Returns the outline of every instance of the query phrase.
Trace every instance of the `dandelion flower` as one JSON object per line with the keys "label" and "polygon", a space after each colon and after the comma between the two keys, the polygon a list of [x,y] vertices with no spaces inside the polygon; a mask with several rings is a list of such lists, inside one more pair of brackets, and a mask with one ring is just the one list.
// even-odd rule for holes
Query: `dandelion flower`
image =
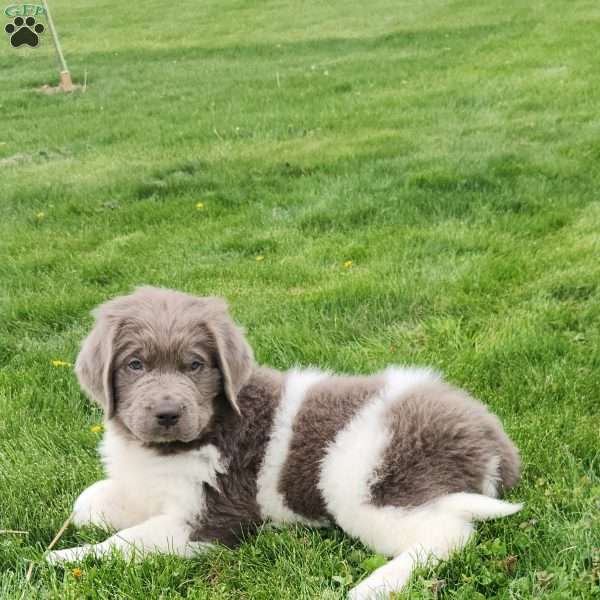
{"label": "dandelion flower", "polygon": [[343,267],[347,269],[351,268],[353,265],[353,261],[351,260],[347,260],[343,263]]}
{"label": "dandelion flower", "polygon": [[103,430],[104,429],[102,424],[97,424],[90,427],[90,431],[93,433],[101,433]]}
{"label": "dandelion flower", "polygon": [[61,360],[56,359],[51,361],[52,366],[57,367],[71,367],[72,365],[71,363]]}
{"label": "dandelion flower", "polygon": [[256,256],[255,260],[258,262],[264,261],[265,257],[263,255],[259,255],[257,256]]}
{"label": "dandelion flower", "polygon": [[80,568],[76,567],[72,569],[71,570],[72,575],[76,578],[80,578],[82,575],[82,571]]}
{"label": "dandelion flower", "polygon": [[205,207],[204,203],[200,202],[196,203],[196,209],[201,210],[205,208]]}

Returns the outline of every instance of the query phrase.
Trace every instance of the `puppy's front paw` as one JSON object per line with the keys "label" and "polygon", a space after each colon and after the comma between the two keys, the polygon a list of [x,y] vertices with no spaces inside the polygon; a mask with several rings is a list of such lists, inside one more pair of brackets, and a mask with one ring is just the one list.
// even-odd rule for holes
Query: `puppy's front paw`
{"label": "puppy's front paw", "polygon": [[127,525],[125,515],[126,507],[116,483],[111,480],[102,480],[95,483],[83,491],[75,502],[73,510],[74,511],[73,522],[75,526],[80,527],[84,525],[94,525],[106,529],[114,528],[119,529]]}
{"label": "puppy's front paw", "polygon": [[73,512],[73,522],[75,526],[79,527],[90,524],[106,528],[106,520],[105,513],[108,506],[108,499],[113,483],[109,480],[103,480],[95,483],[83,491],[74,503]]}
{"label": "puppy's front paw", "polygon": [[54,565],[72,562],[78,562],[84,559],[89,553],[91,545],[83,546],[49,552],[46,556],[45,559],[48,563]]}
{"label": "puppy's front paw", "polygon": [[98,481],[82,492],[75,502],[73,510],[74,511],[73,522],[75,526],[80,527],[84,525],[94,525],[106,529],[122,530],[142,522],[150,516],[152,510],[156,510],[156,506],[149,506],[135,501],[122,486],[122,483],[110,479]]}

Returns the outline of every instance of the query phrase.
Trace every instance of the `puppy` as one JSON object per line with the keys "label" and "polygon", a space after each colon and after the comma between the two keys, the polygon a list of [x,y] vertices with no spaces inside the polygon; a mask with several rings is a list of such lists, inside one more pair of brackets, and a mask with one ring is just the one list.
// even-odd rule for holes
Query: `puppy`
{"label": "puppy", "polygon": [[93,524],[118,530],[102,543],[51,552],[47,559],[53,563],[80,560],[89,555],[101,557],[116,549],[126,556],[162,551],[186,557],[217,542],[233,546],[242,534],[266,521],[324,526],[335,525],[391,560],[349,592],[353,600],[368,599],[402,589],[417,564],[445,558],[466,544],[472,534],[474,521],[512,515],[522,507],[495,498],[516,483],[519,475],[519,455],[496,417],[478,402],[428,369],[392,367],[371,377],[337,376],[324,371],[296,369],[283,373],[255,365],[251,349],[221,299],[196,297],[175,291],[147,287],[105,303],[95,310],[95,326],[82,345],[75,370],[83,390],[104,408],[106,428],[100,451],[107,477],[86,489],[74,503],[75,525]]}

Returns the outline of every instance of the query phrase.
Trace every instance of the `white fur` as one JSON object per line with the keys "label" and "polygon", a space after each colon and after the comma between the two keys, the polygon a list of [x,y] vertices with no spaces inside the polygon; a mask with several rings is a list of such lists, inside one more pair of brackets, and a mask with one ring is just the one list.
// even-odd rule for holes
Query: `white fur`
{"label": "white fur", "polygon": [[108,425],[100,448],[100,452],[108,479],[95,483],[84,491],[74,503],[74,523],[79,526],[88,523],[120,530],[117,534],[100,544],[50,553],[48,560],[54,562],[74,560],[88,554],[104,555],[112,548],[116,548],[128,554],[134,545],[141,551],[172,551],[177,554],[188,555],[187,545],[182,540],[189,538],[189,527],[186,522],[197,519],[204,506],[203,483],[216,486],[218,473],[225,471],[218,450],[212,445],[185,453],[162,456],[136,442],[125,439]]}
{"label": "white fur", "polygon": [[472,520],[515,513],[521,507],[477,494],[452,494],[420,507],[408,509],[389,506],[379,507],[370,503],[370,489],[373,482],[373,474],[381,462],[392,433],[385,427],[385,415],[390,405],[417,385],[439,379],[437,373],[424,369],[410,369],[392,368],[384,372],[386,383],[383,389],[352,419],[331,444],[323,461],[319,484],[328,510],[342,529],[376,551],[395,558],[376,571],[349,594],[351,600],[375,599],[382,594],[398,591],[407,584],[414,567],[427,561],[447,558],[452,551],[465,545],[473,531]]}
{"label": "white fur", "polygon": [[217,475],[227,469],[222,463],[219,452],[215,446],[208,445],[196,450],[178,454],[160,455],[134,441],[127,440],[108,426],[100,450],[102,461],[109,479],[116,482],[121,492],[135,497],[138,504],[144,507],[144,517],[162,514],[181,514],[186,515],[197,514],[202,504],[202,486],[205,482],[214,487],[217,485]]}
{"label": "white fur", "polygon": [[[418,566],[436,562],[448,557],[452,551],[456,550],[465,545],[471,534],[473,529],[471,524],[462,522],[453,524],[446,529],[447,533],[456,537],[439,538],[441,543],[437,546],[429,547],[421,543],[410,546],[386,564],[378,569],[354,588],[348,594],[348,600],[386,600],[391,597],[391,593],[399,591],[409,583],[413,570]],[[423,513],[420,518],[427,519],[430,515]]]}
{"label": "white fur", "polygon": [[287,376],[279,406],[276,410],[270,437],[262,464],[257,479],[257,501],[261,511],[261,516],[272,521],[277,524],[299,522],[310,524],[318,524],[304,518],[288,508],[285,503],[283,495],[277,490],[282,469],[288,456],[290,443],[292,438],[294,421],[310,387],[327,377],[328,373],[314,370],[292,370]]}
{"label": "white fur", "polygon": [[441,374],[431,368],[417,367],[408,367],[392,366],[383,371],[383,375],[386,381],[385,390],[386,403],[394,402],[401,395],[406,393],[416,386],[429,383],[441,382],[442,378]]}
{"label": "white fur", "polygon": [[460,493],[455,493],[436,499],[434,503],[437,509],[470,521],[481,521],[504,517],[514,514],[522,509],[523,505],[519,503],[511,503],[486,496],[481,494],[462,492]]}
{"label": "white fur", "polygon": [[109,555],[115,550],[119,551],[126,559],[151,553],[167,553],[189,558],[195,553],[210,547],[210,544],[189,541],[191,528],[185,519],[175,515],[160,515],[151,518],[138,525],[120,531],[101,543],[92,545],[88,545],[50,552],[45,559],[52,564],[79,561],[90,555],[97,557],[103,557]]}
{"label": "white fur", "polygon": [[370,491],[374,472],[382,460],[384,452],[390,442],[392,433],[385,425],[385,414],[393,402],[419,384],[439,380],[436,374],[426,369],[412,369],[390,368],[383,373],[385,380],[384,388],[369,402],[355,416],[338,435],[328,450],[322,464],[319,486],[329,512],[333,515],[337,524],[349,534],[359,538],[367,545],[384,554],[395,556],[410,544],[405,535],[395,535],[390,531],[399,509],[391,507],[377,507],[370,503]]}
{"label": "white fur", "polygon": [[145,506],[137,501],[135,496],[127,493],[126,489],[121,488],[118,481],[107,479],[94,483],[82,492],[75,502],[73,510],[73,522],[78,527],[88,524],[92,524],[103,528],[120,530],[141,523],[152,514]]}

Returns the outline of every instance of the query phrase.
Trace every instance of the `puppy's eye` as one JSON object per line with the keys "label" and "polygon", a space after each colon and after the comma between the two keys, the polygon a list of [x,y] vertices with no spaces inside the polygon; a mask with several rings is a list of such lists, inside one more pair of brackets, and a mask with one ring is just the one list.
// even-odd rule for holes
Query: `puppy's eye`
{"label": "puppy's eye", "polygon": [[193,371],[197,371],[201,369],[203,365],[203,363],[197,360],[194,360],[190,365],[190,370]]}
{"label": "puppy's eye", "polygon": [[142,361],[138,359],[133,359],[128,363],[128,367],[132,370],[137,371],[142,371],[144,367]]}

